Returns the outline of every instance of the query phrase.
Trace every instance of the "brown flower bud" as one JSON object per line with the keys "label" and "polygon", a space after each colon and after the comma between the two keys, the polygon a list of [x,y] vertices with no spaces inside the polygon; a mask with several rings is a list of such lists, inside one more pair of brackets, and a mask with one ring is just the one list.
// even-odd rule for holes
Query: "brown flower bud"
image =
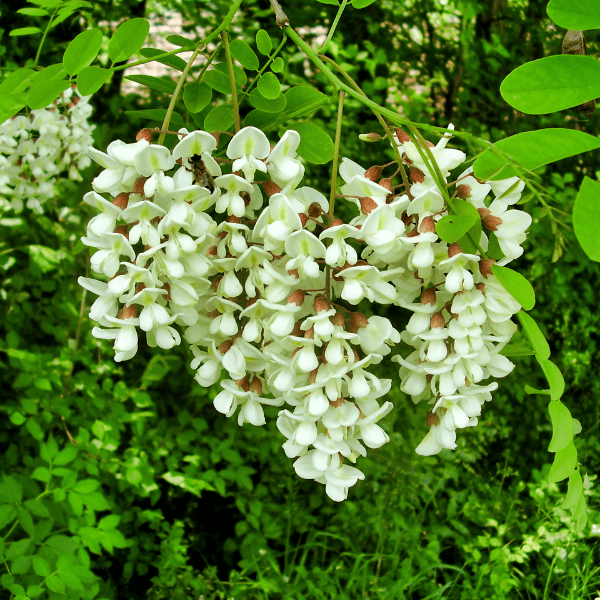
{"label": "brown flower bud", "polygon": [[330,321],[336,326],[338,326],[344,328],[345,324],[345,319],[342,313],[338,311],[334,315],[330,317]]}
{"label": "brown flower bud", "polygon": [[260,396],[262,393],[262,384],[261,380],[257,377],[255,377],[252,381],[249,386],[249,391],[257,394]]}
{"label": "brown flower bud", "polygon": [[491,268],[496,261],[492,259],[484,259],[479,261],[479,270],[481,274],[486,279],[492,272]]}
{"label": "brown flower bud", "polygon": [[281,192],[281,187],[273,181],[269,180],[263,182],[263,186],[265,193],[268,197],[270,197],[275,194]]}
{"label": "brown flower bud", "polygon": [[422,219],[419,225],[419,229],[421,233],[430,232],[436,232],[436,222],[432,217],[428,216]]}
{"label": "brown flower bud", "polygon": [[307,215],[303,213],[300,213],[298,214],[302,227],[304,227],[308,221],[308,217]]}
{"label": "brown flower bud", "polygon": [[115,233],[123,235],[126,239],[129,239],[129,230],[128,225],[120,225],[115,228],[114,233]]}
{"label": "brown flower bud", "polygon": [[222,354],[226,354],[231,348],[233,344],[234,343],[230,340],[226,340],[219,345],[218,351]]}
{"label": "brown flower bud", "polygon": [[144,185],[148,178],[144,177],[139,177],[135,182],[133,188],[133,193],[141,195],[144,194]]}
{"label": "brown flower bud", "polygon": [[361,313],[355,312],[351,314],[350,321],[350,325],[349,329],[353,332],[357,332],[360,328],[365,327],[369,325],[367,317]]}
{"label": "brown flower bud", "polygon": [[127,306],[123,307],[119,312],[117,318],[121,319],[136,318],[137,314],[138,307],[134,304],[135,305]]}
{"label": "brown flower bud", "polygon": [[113,200],[113,204],[119,208],[123,210],[127,208],[129,199],[129,193],[119,193]]}
{"label": "brown flower bud", "polygon": [[432,315],[432,316],[430,320],[430,328],[432,329],[441,328],[445,327],[445,320],[441,312],[437,312]]}
{"label": "brown flower bud", "polygon": [[313,307],[316,313],[327,311],[331,309],[331,305],[323,295],[319,295],[315,297]]}
{"label": "brown flower bud", "polygon": [[390,192],[393,192],[393,187],[390,179],[388,178],[384,178],[379,181],[379,184]]}
{"label": "brown flower bud", "polygon": [[377,203],[373,199],[369,197],[361,197],[357,200],[359,200],[361,212],[364,214],[369,214],[378,207]]}
{"label": "brown flower bud", "polygon": [[438,415],[432,412],[429,412],[426,417],[426,423],[428,427],[436,426],[440,424],[440,419]]}
{"label": "brown flower bud", "polygon": [[341,396],[339,398],[334,401],[329,401],[330,406],[335,407],[339,407],[343,404],[345,399],[343,398],[345,397]]}
{"label": "brown flower bud", "polygon": [[424,182],[425,179],[424,174],[421,170],[415,167],[411,167],[409,171],[409,178],[411,182],[416,183],[420,183]]}
{"label": "brown flower bud", "polygon": [[309,207],[308,211],[308,215],[312,218],[318,218],[323,212],[322,208],[321,207],[317,202],[313,202]]}
{"label": "brown flower bud", "polygon": [[294,304],[297,306],[302,306],[305,297],[305,293],[303,290],[297,289],[288,297],[287,302],[289,304]]}
{"label": "brown flower bud", "polygon": [[383,167],[375,165],[367,169],[364,174],[364,177],[372,181],[375,181],[380,177],[383,170]]}
{"label": "brown flower bud", "polygon": [[465,184],[462,184],[457,186],[455,191],[456,193],[456,197],[457,197],[461,199],[466,199],[470,197],[471,193],[471,187]]}
{"label": "brown flower bud", "polygon": [[426,305],[426,304],[435,305],[436,301],[436,289],[433,287],[429,287],[424,290],[421,299],[421,304]]}
{"label": "brown flower bud", "polygon": [[449,258],[451,258],[456,255],[462,253],[462,249],[458,243],[454,242],[449,246],[448,250],[448,254]]}
{"label": "brown flower bud", "polygon": [[401,144],[411,141],[411,138],[401,129],[396,127],[395,132],[398,139]]}
{"label": "brown flower bud", "polygon": [[359,134],[359,139],[366,142],[377,142],[383,139],[381,135],[377,133],[366,133],[362,134]]}
{"label": "brown flower bud", "polygon": [[136,141],[139,141],[143,139],[149,142],[152,142],[152,132],[151,130],[147,128],[142,128],[136,135]]}

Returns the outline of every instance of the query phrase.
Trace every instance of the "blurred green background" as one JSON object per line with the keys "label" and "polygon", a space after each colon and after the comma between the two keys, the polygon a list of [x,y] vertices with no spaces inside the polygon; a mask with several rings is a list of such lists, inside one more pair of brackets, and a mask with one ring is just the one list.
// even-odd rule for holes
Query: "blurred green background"
{"label": "blurred green background", "polygon": [[[198,387],[188,366],[192,355],[184,346],[162,353],[142,347],[128,363],[114,364],[110,344],[93,339],[87,313],[92,299],[76,283],[78,276],[89,276],[88,253],[78,242],[92,213],[81,200],[98,168],[90,166],[81,184],[67,181],[41,217],[28,212],[0,217],[0,443],[4,453],[0,468],[0,550],[2,554],[0,598],[215,599],[517,599],[594,599],[600,596],[598,501],[595,475],[600,467],[598,265],[589,262],[578,246],[569,224],[572,204],[584,174],[597,179],[600,155],[591,152],[546,168],[541,175],[552,206],[563,212],[564,255],[552,264],[555,243],[544,210],[532,200],[526,207],[534,219],[524,253],[517,266],[533,284],[538,300],[532,315],[541,325],[568,386],[563,400],[584,428],[577,440],[580,461],[589,478],[590,525],[577,535],[566,511],[557,508],[567,488],[544,482],[553,456],[546,451],[551,435],[546,396],[527,396],[522,386],[544,387],[543,375],[532,358],[521,358],[484,410],[478,427],[460,432],[457,451],[422,458],[413,452],[424,434],[426,407],[416,406],[400,392],[396,366],[381,366],[379,375],[395,380],[388,398],[396,408],[382,423],[392,442],[358,462],[367,479],[351,489],[348,501],[338,505],[327,498],[322,487],[298,478],[281,448],[283,440],[275,427],[276,409],[267,409],[266,427],[239,426],[216,412],[211,402],[218,390]],[[550,22],[540,0],[379,0],[363,10],[346,9],[329,52],[378,103],[388,102],[412,121],[455,127],[492,141],[520,132],[548,126],[576,128],[598,136],[598,117],[585,121],[576,110],[538,117],[521,115],[504,103],[497,90],[504,76],[525,61],[559,53],[564,32]],[[96,1],[81,19],[68,20],[50,34],[42,65],[60,62],[65,46],[80,30],[97,25],[108,35],[124,17],[143,16],[160,23],[172,10],[182,13],[186,31],[210,30],[220,23],[231,2],[139,1]],[[95,146],[102,150],[115,138],[129,142],[145,123],[129,119],[124,111],[167,106],[169,97],[155,93],[123,93],[117,76],[94,98]],[[361,143],[357,134],[381,130],[370,112],[353,100],[346,101],[341,153],[367,167],[389,161],[385,145]],[[262,27],[278,42],[281,38],[267,0],[245,0],[231,32],[255,47],[254,33]],[[335,5],[283,3],[291,23],[311,44],[317,27],[327,27],[336,13]],[[289,41],[281,52],[287,66],[280,78],[285,86],[308,82],[329,95],[333,91]],[[6,38],[0,67],[22,66],[38,49],[33,38]],[[23,2],[0,2],[3,27],[28,26],[32,19],[14,13]],[[329,166],[307,166],[306,184],[326,191],[329,185]],[[335,101],[320,108],[311,119],[334,135]],[[402,329],[409,315],[375,307]],[[595,56],[598,50],[595,32],[588,33],[588,51]],[[473,156],[474,151],[456,138],[451,143]]]}

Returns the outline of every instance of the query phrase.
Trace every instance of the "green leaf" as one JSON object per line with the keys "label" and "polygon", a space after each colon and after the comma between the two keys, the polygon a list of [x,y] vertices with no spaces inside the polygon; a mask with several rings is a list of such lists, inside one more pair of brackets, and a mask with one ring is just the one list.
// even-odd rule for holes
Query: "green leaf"
{"label": "green leaf", "polygon": [[63,92],[70,87],[70,82],[63,80],[52,80],[45,81],[34,87],[27,93],[27,104],[31,109],[35,110],[44,108],[53,103],[60,95]]}
{"label": "green leaf", "polygon": [[53,464],[57,466],[63,466],[70,463],[77,455],[78,451],[75,446],[68,446],[59,452],[55,459],[54,458]]}
{"label": "green leaf", "polygon": [[113,529],[119,525],[121,518],[119,515],[108,515],[100,520],[98,526],[100,530]]}
{"label": "green leaf", "polygon": [[98,54],[102,45],[102,32],[98,29],[89,29],[79,34],[70,42],[65,51],[63,57],[63,65],[69,75],[75,75],[83,69],[91,64]]}
{"label": "green leaf", "polygon": [[575,2],[572,0],[550,0],[546,9],[548,16],[559,26],[569,30],[587,30],[600,28],[600,6],[596,0],[578,0]]}
{"label": "green leaf", "polygon": [[42,577],[46,577],[50,575],[51,571],[50,565],[45,559],[38,555],[33,556],[33,569],[36,574]]}
{"label": "green leaf", "polygon": [[262,55],[268,56],[272,49],[272,42],[270,37],[267,31],[261,29],[256,32],[256,42],[258,50]]}
{"label": "green leaf", "polygon": [[58,575],[62,582],[70,589],[79,590],[84,589],[80,579],[77,576],[72,570],[60,570]]}
{"label": "green leaf", "polygon": [[204,128],[207,132],[222,131],[227,131],[233,126],[235,121],[234,117],[233,104],[222,104],[212,109],[205,119]]}
{"label": "green leaf", "polygon": [[43,500],[39,498],[25,500],[24,505],[27,510],[33,514],[40,517],[50,517],[50,513]]}
{"label": "green leaf", "polygon": [[27,589],[27,597],[28,595],[31,599],[40,595],[44,592],[43,588],[37,585],[29,585]]}
{"label": "green leaf", "polygon": [[442,240],[450,244],[456,242],[464,236],[477,222],[480,218],[478,211],[472,204],[464,200],[456,199],[453,202],[458,214],[447,215],[437,222],[436,227],[436,233]]}
{"label": "green leaf", "polygon": [[249,95],[250,104],[258,110],[269,113],[279,113],[285,108],[286,104],[285,96],[281,94],[275,99],[266,99],[257,88],[254,88]]}
{"label": "green leaf", "polygon": [[[494,146],[512,157],[523,167],[529,170],[585,152],[600,148],[600,139],[587,133],[572,129],[552,128],[524,132],[496,142]],[[483,180],[495,180],[506,179],[520,174],[519,169],[508,165],[505,159],[488,149],[478,157],[474,164],[474,176]]]}
{"label": "green leaf", "polygon": [[270,66],[271,70],[275,73],[279,73],[283,71],[284,67],[284,63],[282,58],[280,57],[276,57],[273,61]]}
{"label": "green leaf", "polygon": [[548,359],[538,359],[537,359],[545,375],[550,387],[551,395],[551,399],[557,402],[564,392],[565,386],[564,379],[560,370],[553,362]]}
{"label": "green leaf", "polygon": [[522,326],[525,334],[530,343],[533,350],[536,356],[541,359],[548,359],[550,355],[550,347],[544,335],[535,320],[527,313],[523,311],[518,311],[517,316]]}
{"label": "green leaf", "polygon": [[291,88],[285,93],[286,103],[286,108],[282,116],[282,120],[285,120],[305,115],[314,111],[319,106],[329,100],[327,96],[318,90],[309,86],[296,86]]}
{"label": "green leaf", "polygon": [[33,537],[35,533],[35,528],[32,517],[31,513],[22,506],[17,506],[17,512],[20,524],[24,531],[31,537]]}
{"label": "green leaf", "polygon": [[50,13],[49,13],[45,10],[38,8],[25,8],[17,10],[17,13],[22,14],[29,16],[38,17],[49,16]]}
{"label": "green leaf", "polygon": [[166,41],[174,45],[192,50],[196,49],[196,44],[192,39],[187,38],[180,35],[174,34],[166,37]]}
{"label": "green leaf", "polygon": [[294,123],[291,127],[300,134],[301,140],[296,153],[309,162],[315,164],[325,164],[333,159],[334,151],[334,145],[333,141],[329,135],[315,124],[310,122]]}
{"label": "green leaf", "polygon": [[4,502],[11,503],[20,502],[23,495],[22,486],[17,480],[12,477],[7,475],[3,475],[2,483],[2,487],[0,487],[0,499]]}
{"label": "green leaf", "polygon": [[[11,569],[12,574],[25,574],[30,569],[32,562],[32,556],[19,556],[12,562]],[[24,589],[20,585],[21,589],[20,594],[24,594]],[[13,589],[13,594],[15,591]],[[17,598],[19,597],[17,593]]]}
{"label": "green leaf", "polygon": [[154,58],[155,61],[173,68],[180,71],[184,70],[186,66],[186,62],[178,56],[171,55],[158,57],[165,54],[165,51],[154,48],[142,48],[139,53],[145,58]]}
{"label": "green leaf", "polygon": [[228,94],[228,95],[232,93],[230,79],[228,75],[220,71],[215,69],[211,69],[205,73],[203,80],[205,84],[218,91],[224,94]]}
{"label": "green leaf", "polygon": [[245,68],[251,70],[259,70],[259,60],[257,55],[247,43],[240,39],[235,39],[230,44],[230,50],[233,57]]}
{"label": "green leaf", "polygon": [[19,426],[23,424],[27,418],[19,412],[15,412],[10,415],[10,420],[14,425]]}
{"label": "green leaf", "polygon": [[77,493],[73,492],[68,492],[68,501],[73,511],[76,516],[81,516],[83,512],[83,502],[81,498]]}
{"label": "green leaf", "polygon": [[339,2],[336,0],[317,0],[317,2],[324,4],[334,5],[335,6],[339,6]]}
{"label": "green leaf", "polygon": [[97,479],[85,479],[77,481],[73,487],[74,491],[84,494],[88,494],[95,491],[99,487],[100,483]]}
{"label": "green leaf", "polygon": [[34,439],[41,441],[45,437],[43,432],[36,418],[32,418],[27,421],[25,426]]}
{"label": "green leaf", "polygon": [[362,9],[367,7],[374,3],[377,0],[352,0],[351,4],[352,4],[353,8],[358,9]]}
{"label": "green leaf", "polygon": [[506,267],[500,266],[495,263],[492,267],[492,272],[501,284],[525,310],[531,310],[535,304],[535,293],[532,286],[523,275]]}
{"label": "green leaf", "polygon": [[500,91],[504,100],[516,109],[527,114],[546,114],[570,108],[594,99],[600,97],[600,62],[595,58],[588,56],[564,55],[556,55],[523,64],[510,73],[501,84]]}
{"label": "green leaf", "polygon": [[171,94],[173,94],[176,88],[175,82],[171,80],[147,75],[130,75],[123,78],[140,84],[156,91]]}
{"label": "green leaf", "polygon": [[39,467],[34,470],[31,476],[34,479],[44,482],[50,481],[51,477],[50,473],[48,469],[44,467]]}
{"label": "green leaf", "polygon": [[575,470],[569,477],[567,493],[561,507],[564,509],[568,509],[576,507],[583,493],[583,482],[579,470]]}
{"label": "green leaf", "polygon": [[525,385],[524,388],[525,393],[529,395],[535,394],[546,395],[550,396],[552,394],[551,393],[549,389],[539,390],[528,385]]}
{"label": "green leaf", "polygon": [[23,36],[32,35],[42,33],[41,29],[37,27],[23,27],[25,28],[20,28],[12,30],[9,34],[10,37]]}
{"label": "green leaf", "polygon": [[211,486],[205,481],[185,476],[179,473],[166,472],[163,476],[165,480],[171,484],[181,488],[197,496],[201,496],[201,491],[209,489]]}
{"label": "green leaf", "polygon": [[600,183],[586,176],[585,176],[573,207],[573,226],[576,237],[587,256],[593,261],[600,262]]}
{"label": "green leaf", "polygon": [[95,66],[88,66],[80,71],[77,76],[77,86],[79,93],[83,96],[87,96],[99,91],[112,75],[114,70]]}
{"label": "green leaf", "polygon": [[0,85],[0,94],[4,95],[8,93],[18,93],[26,89],[35,73],[32,69],[26,68],[21,68],[11,73],[4,79]]}
{"label": "green leaf", "polygon": [[10,542],[8,548],[5,553],[6,559],[11,560],[17,557],[25,554],[30,548],[33,544],[33,540],[28,538],[26,539],[22,539],[14,542]]}
{"label": "green leaf", "polygon": [[94,492],[89,494],[81,494],[81,498],[87,508],[97,511],[107,510],[109,507],[107,500],[98,492]]}
{"label": "green leaf", "polygon": [[184,89],[183,96],[184,103],[188,111],[192,113],[199,113],[212,101],[212,88],[204,83],[195,81],[186,85]]}
{"label": "green leaf", "polygon": [[149,32],[149,23],[146,19],[140,18],[133,18],[122,23],[116,30],[108,44],[108,54],[113,64],[119,62],[125,61],[140,50]]}
{"label": "green leaf", "polygon": [[[240,66],[233,64],[233,70],[234,78],[237,87],[242,87],[248,82],[248,78],[244,70]],[[228,64],[224,62],[214,64],[215,70],[216,70],[226,75],[229,80],[229,73]]]}
{"label": "green leaf", "polygon": [[[125,111],[125,114],[133,117],[137,120],[143,120],[141,121],[150,120],[161,123],[163,122],[166,114],[166,109],[145,109],[147,110]],[[173,111],[171,119],[171,125],[178,126],[183,126],[184,122],[180,114]]]}
{"label": "green leaf", "polygon": [[2,123],[15,115],[26,106],[26,94],[12,94],[0,96],[0,123]]}
{"label": "green leaf", "polygon": [[124,548],[129,545],[127,541],[121,532],[115,529],[109,529],[104,532],[102,540],[103,545],[107,546],[107,543],[117,548]]}
{"label": "green leaf", "polygon": [[67,72],[64,68],[63,62],[48,66],[34,74],[31,81],[31,87],[33,88],[44,81],[47,81],[53,79],[66,79]]}
{"label": "green leaf", "polygon": [[550,452],[556,452],[561,450],[567,446],[573,439],[574,435],[573,419],[569,410],[560,400],[556,400],[549,403],[549,411],[551,419],[553,432],[552,438],[548,450]]}
{"label": "green leaf", "polygon": [[268,72],[262,75],[257,84],[258,89],[262,96],[268,99],[273,100],[279,97],[281,93],[281,87],[278,79],[275,74]]}
{"label": "green leaf", "polygon": [[45,584],[50,590],[59,594],[64,594],[65,590],[65,585],[61,579],[54,573],[45,580]]}
{"label": "green leaf", "polygon": [[573,442],[571,441],[566,447],[556,453],[555,457],[548,476],[548,480],[552,483],[557,483],[569,477],[574,471],[577,464],[577,452]]}

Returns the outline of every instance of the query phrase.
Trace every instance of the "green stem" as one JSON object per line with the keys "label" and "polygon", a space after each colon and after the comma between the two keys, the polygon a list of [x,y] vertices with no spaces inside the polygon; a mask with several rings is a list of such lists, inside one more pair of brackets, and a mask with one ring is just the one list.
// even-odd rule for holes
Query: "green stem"
{"label": "green stem", "polygon": [[338,11],[329,31],[327,37],[325,41],[321,47],[317,52],[319,54],[325,53],[328,49],[332,38],[334,34],[340,19],[344,10],[347,5],[351,0],[343,0],[342,4],[339,7]]}
{"label": "green stem", "polygon": [[174,109],[177,99],[182,88],[188,73],[192,65],[200,51],[200,45],[198,45],[186,65],[180,77],[170,102],[161,128],[161,132],[158,140],[158,144],[161,145],[164,141]]}
{"label": "green stem", "polygon": [[[378,110],[371,109],[377,119],[386,133],[386,135],[390,141],[399,169],[405,190],[411,198],[410,190],[410,186],[403,161],[399,153],[398,147],[395,140],[392,132]],[[365,97],[368,97],[365,93],[344,69],[329,57],[323,56],[322,58],[336,68],[348,81],[353,88],[358,92]]]}
{"label": "green stem", "polygon": [[240,119],[235,76],[233,68],[233,62],[230,50],[228,36],[228,31],[221,31],[221,38],[225,51],[228,68],[230,82],[232,93],[232,99],[234,115],[235,130],[236,134],[240,129]]}
{"label": "green stem", "polygon": [[334,214],[337,183],[337,178],[339,159],[339,154],[341,135],[343,108],[345,97],[345,92],[340,90],[338,93],[339,98],[338,103],[338,110],[334,148],[334,154],[332,168],[332,174],[329,205],[329,214],[333,220]]}
{"label": "green stem", "polygon": [[33,65],[34,69],[37,65],[41,54],[42,49],[48,33],[51,27],[54,17],[58,11],[57,7],[52,14],[45,30],[42,38],[39,45],[35,59]]}

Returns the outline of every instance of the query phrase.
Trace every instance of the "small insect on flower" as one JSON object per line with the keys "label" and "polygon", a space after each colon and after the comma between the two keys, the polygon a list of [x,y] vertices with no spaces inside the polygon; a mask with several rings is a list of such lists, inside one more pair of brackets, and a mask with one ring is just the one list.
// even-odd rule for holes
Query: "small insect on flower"
{"label": "small insect on flower", "polygon": [[189,160],[192,167],[192,172],[194,175],[194,180],[196,184],[206,188],[212,193],[215,189],[215,183],[213,177],[207,169],[201,156],[195,153]]}

